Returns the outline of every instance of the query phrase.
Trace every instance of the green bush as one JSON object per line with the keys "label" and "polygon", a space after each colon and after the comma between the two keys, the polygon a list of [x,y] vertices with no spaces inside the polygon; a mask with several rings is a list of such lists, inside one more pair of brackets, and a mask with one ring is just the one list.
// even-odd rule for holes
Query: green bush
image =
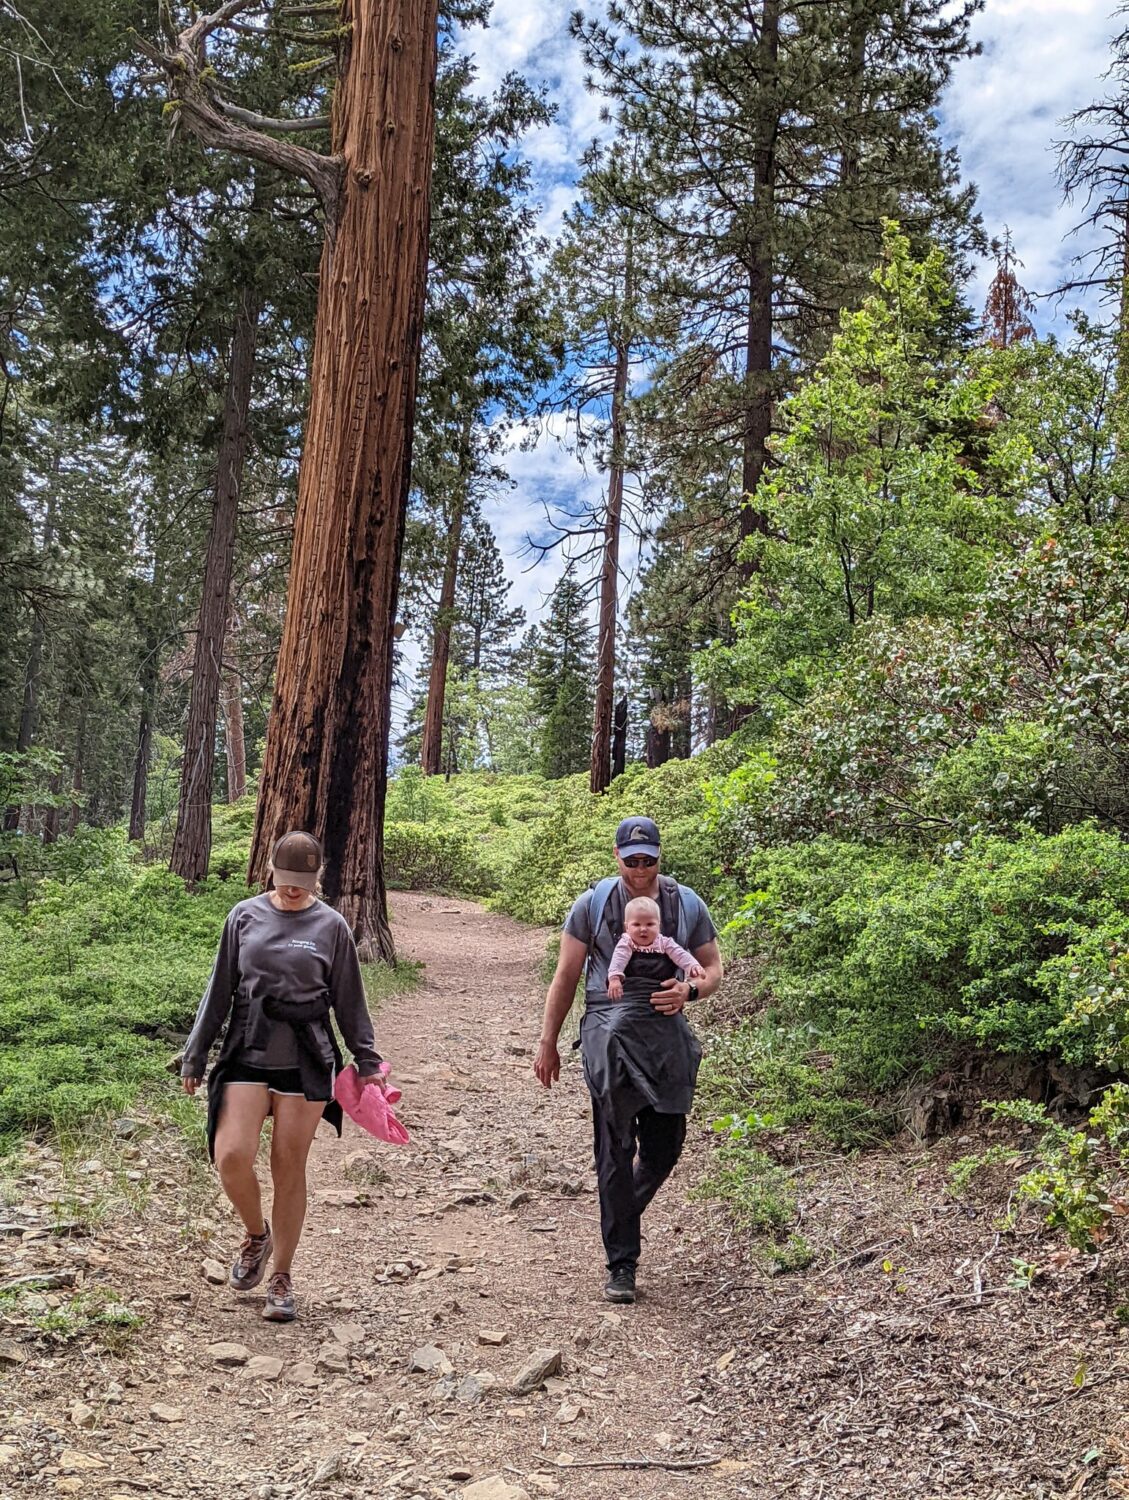
{"label": "green bush", "polygon": [[761,853],[758,886],[747,895],[730,930],[733,944],[766,960],[766,985],[789,1023],[810,1025],[856,1086],[884,1088],[921,1063],[943,1064],[945,1044],[967,1043],[1011,1053],[1063,1055],[1080,1062],[1102,1062],[1102,1049],[1079,1022],[1078,1008],[1093,972],[1095,950],[1129,922],[1129,852],[1115,835],[1078,825],[1048,838],[1032,832],[1013,840],[985,836],[937,857],[823,838]]}
{"label": "green bush", "polygon": [[473,838],[460,829],[419,823],[386,824],[384,834],[386,883],[392,888],[466,892],[469,896],[485,894],[493,887],[489,871],[482,865]]}
{"label": "green bush", "polygon": [[82,878],[42,881],[25,913],[9,912],[0,917],[0,1136],[51,1123],[73,1123],[93,1113],[125,1110],[141,1088],[161,1079],[179,1036],[189,1029],[213,962],[219,932],[230,907],[249,893],[243,885],[211,879],[194,895],[163,868],[146,868],[121,859],[119,846],[108,840],[106,860]]}
{"label": "green bush", "polygon": [[1019,1180],[1021,1195],[1043,1209],[1047,1225],[1060,1230],[1075,1249],[1091,1253],[1099,1249],[1110,1234],[1111,1220],[1129,1212],[1129,1085],[1114,1084],[1090,1112],[1084,1129],[1071,1129],[1050,1116],[1044,1106],[1021,1100],[990,1106],[993,1114],[1038,1131],[1038,1164]]}

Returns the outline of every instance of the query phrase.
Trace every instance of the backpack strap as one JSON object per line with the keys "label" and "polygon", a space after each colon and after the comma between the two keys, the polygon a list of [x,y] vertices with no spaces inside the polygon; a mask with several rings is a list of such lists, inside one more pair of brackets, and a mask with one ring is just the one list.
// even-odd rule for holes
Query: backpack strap
{"label": "backpack strap", "polygon": [[589,902],[589,915],[590,935],[587,954],[590,958],[594,948],[596,938],[600,930],[608,900],[619,881],[619,875],[606,877],[595,883],[590,889]]}
{"label": "backpack strap", "polygon": [[687,940],[692,927],[696,925],[703,907],[703,902],[696,892],[685,886],[678,884],[679,908],[677,940],[682,947],[688,948]]}

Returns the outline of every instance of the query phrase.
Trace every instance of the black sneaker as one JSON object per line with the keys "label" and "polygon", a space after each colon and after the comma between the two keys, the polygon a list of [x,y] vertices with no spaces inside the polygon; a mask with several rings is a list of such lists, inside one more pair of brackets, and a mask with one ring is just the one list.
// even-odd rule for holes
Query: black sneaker
{"label": "black sneaker", "polygon": [[635,1282],[635,1267],[628,1265],[623,1265],[612,1270],[603,1292],[605,1300],[615,1303],[628,1304],[634,1303],[636,1299]]}
{"label": "black sneaker", "polygon": [[245,1235],[230,1272],[229,1283],[234,1291],[250,1291],[261,1284],[273,1247],[269,1223],[261,1235]]}

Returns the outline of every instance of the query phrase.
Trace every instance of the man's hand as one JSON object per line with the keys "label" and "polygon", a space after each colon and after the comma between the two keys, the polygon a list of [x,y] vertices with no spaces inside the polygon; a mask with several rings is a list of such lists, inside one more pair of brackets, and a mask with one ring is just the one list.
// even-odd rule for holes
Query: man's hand
{"label": "man's hand", "polygon": [[659,989],[651,994],[650,1002],[655,1009],[666,1015],[675,1015],[682,1011],[688,999],[690,986],[688,982],[672,978],[662,982]]}
{"label": "man's hand", "polygon": [[365,1087],[373,1086],[378,1087],[383,1094],[387,1094],[388,1090],[390,1086],[386,1075],[379,1073],[368,1075],[360,1075],[360,1081]]}
{"label": "man's hand", "polygon": [[183,1077],[182,1082],[184,1090],[188,1095],[194,1095],[196,1092],[202,1080],[196,1077]]}
{"label": "man's hand", "polygon": [[560,1056],[556,1044],[543,1039],[539,1042],[533,1065],[534,1073],[544,1087],[551,1088],[552,1083],[559,1079],[560,1069]]}

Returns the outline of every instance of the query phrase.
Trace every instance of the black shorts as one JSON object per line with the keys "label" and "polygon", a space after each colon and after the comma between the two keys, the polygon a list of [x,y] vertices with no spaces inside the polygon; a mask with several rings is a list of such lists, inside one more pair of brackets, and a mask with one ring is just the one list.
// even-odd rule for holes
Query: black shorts
{"label": "black shorts", "polygon": [[[264,1068],[237,1061],[231,1065],[224,1084],[262,1084],[267,1086],[269,1092],[283,1096],[305,1097],[299,1068]],[[312,1102],[328,1102],[328,1096],[325,1100]]]}

